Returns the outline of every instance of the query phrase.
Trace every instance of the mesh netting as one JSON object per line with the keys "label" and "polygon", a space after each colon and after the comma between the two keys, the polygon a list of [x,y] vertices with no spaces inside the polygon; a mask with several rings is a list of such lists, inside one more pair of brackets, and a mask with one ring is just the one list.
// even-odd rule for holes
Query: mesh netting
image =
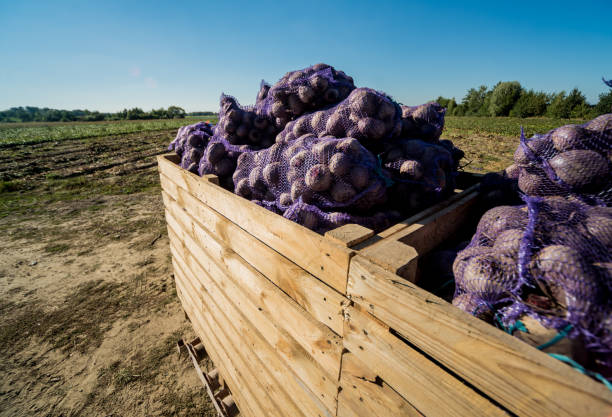
{"label": "mesh netting", "polygon": [[197,173],[200,160],[209,141],[213,133],[213,126],[205,122],[198,122],[197,124],[180,127],[175,138],[169,145],[168,150],[174,150],[181,158],[180,166],[185,169],[189,170],[190,172]]}
{"label": "mesh netting", "polygon": [[238,159],[240,155],[246,152],[252,152],[253,148],[248,145],[233,145],[222,139],[214,137],[209,141],[200,161],[197,173],[201,176],[208,174],[213,174],[219,176],[220,185],[228,189],[233,189],[233,182],[232,177],[236,169]]}
{"label": "mesh netting", "polygon": [[275,84],[271,87],[263,82],[257,97],[256,107],[258,114],[266,115],[274,119],[277,127],[282,128],[290,121],[304,114],[339,102],[345,99],[355,87],[352,77],[348,76],[342,71],[338,71],[328,65],[320,63],[304,69],[288,72]]}
{"label": "mesh netting", "polygon": [[376,158],[355,139],[318,138],[308,134],[294,141],[286,143],[277,143],[268,149],[242,154],[238,161],[238,166],[234,175],[235,193],[249,199],[272,202],[283,211],[298,201],[315,205],[325,211],[346,208],[366,210],[385,203],[387,198],[385,178],[378,168]]}
{"label": "mesh netting", "polygon": [[518,182],[525,205],[519,206],[500,206],[490,210],[481,218],[475,234],[467,248],[458,254],[453,266],[456,288],[453,304],[482,318],[499,320],[508,328],[524,317],[534,318],[544,328],[566,333],[569,338],[582,344],[589,355],[583,364],[602,373],[608,378],[612,377],[612,235],[612,216],[609,154],[612,149],[610,130],[612,115],[604,115],[582,126],[568,125],[521,142],[515,156],[515,166],[506,170],[507,176],[514,176],[518,166]]}
{"label": "mesh netting", "polygon": [[247,145],[257,148],[265,148],[271,146],[274,142],[274,138],[277,134],[277,130],[272,119],[256,111],[251,107],[243,107],[239,105],[236,99],[230,96],[223,94],[220,100],[220,104],[219,121],[215,128],[214,136],[219,139],[223,139],[232,145]]}
{"label": "mesh netting", "polygon": [[444,127],[444,117],[446,110],[436,102],[429,102],[418,106],[401,106],[402,128],[402,137],[411,138],[417,138],[429,141],[434,141],[438,140]]}
{"label": "mesh netting", "polygon": [[399,137],[401,130],[401,111],[399,107],[391,98],[384,94],[368,88],[357,88],[351,92],[347,98],[333,107],[307,114],[287,124],[284,129],[276,138],[276,142],[289,142],[305,134],[310,134],[320,137],[330,136],[337,137],[349,137],[357,139],[365,146],[374,151],[384,138]]}

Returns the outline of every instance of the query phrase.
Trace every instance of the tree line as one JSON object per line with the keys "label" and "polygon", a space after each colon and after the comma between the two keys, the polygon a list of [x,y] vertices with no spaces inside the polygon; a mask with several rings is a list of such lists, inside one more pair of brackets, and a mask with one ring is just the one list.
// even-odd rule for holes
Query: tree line
{"label": "tree line", "polygon": [[146,112],[137,107],[120,111],[115,113],[109,113],[85,110],[59,110],[55,109],[27,106],[25,107],[13,107],[8,110],[0,111],[0,122],[55,122],[121,120],[158,119],[165,119],[184,118],[186,114],[185,110],[177,106],[170,106],[166,109],[162,108],[156,109]]}
{"label": "tree line", "polygon": [[436,101],[447,109],[446,115],[459,116],[495,116],[530,117],[545,116],[564,119],[573,118],[593,118],[601,114],[612,113],[612,81],[603,81],[611,89],[599,95],[599,102],[593,105],[588,103],[583,93],[575,88],[568,93],[564,91],[550,94],[544,92],[524,89],[518,81],[499,82],[490,89],[485,84],[477,88],[470,88],[460,104],[453,98],[438,97]]}

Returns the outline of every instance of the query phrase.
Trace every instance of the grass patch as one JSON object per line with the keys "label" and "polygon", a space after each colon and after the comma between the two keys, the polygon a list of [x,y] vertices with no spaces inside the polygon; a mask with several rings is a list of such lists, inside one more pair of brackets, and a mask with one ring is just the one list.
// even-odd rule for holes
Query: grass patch
{"label": "grass patch", "polygon": [[51,244],[53,245],[48,245],[44,247],[44,249],[45,253],[50,254],[58,254],[64,252],[65,252],[70,249],[71,246],[67,244]]}

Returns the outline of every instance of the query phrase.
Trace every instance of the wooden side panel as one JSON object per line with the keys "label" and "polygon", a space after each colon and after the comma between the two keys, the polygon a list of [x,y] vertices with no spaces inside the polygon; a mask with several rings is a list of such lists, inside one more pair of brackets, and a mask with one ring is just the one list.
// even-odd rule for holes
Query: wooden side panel
{"label": "wooden side panel", "polygon": [[413,349],[396,336],[389,332],[389,328],[371,315],[354,307],[349,307],[346,312],[344,344],[355,356],[423,414],[434,416],[440,415],[473,416],[474,410],[478,410],[479,415],[494,416],[506,415],[506,413],[453,377],[424,356]]}
{"label": "wooden side panel", "polygon": [[344,296],[274,250],[249,234],[244,230],[192,196],[185,190],[175,184],[163,174],[160,175],[163,190],[171,196],[174,201],[195,219],[227,245],[227,247],[235,252],[267,278],[280,288],[315,318],[338,334],[342,332],[343,321],[342,310],[348,300]]}
{"label": "wooden side panel", "polygon": [[168,155],[158,156],[159,170],[167,177],[201,201],[244,229],[252,235],[343,294],[345,293],[349,262],[354,252],[314,232],[265,209],[181,168],[176,163],[176,159]]}
{"label": "wooden side panel", "polygon": [[[286,366],[271,346],[266,343],[261,335],[251,324],[248,320],[236,307],[235,303],[219,288],[211,277],[197,265],[193,259],[187,263],[184,258],[192,256],[173,247],[173,254],[176,263],[185,265],[182,269],[188,282],[187,291],[191,291],[195,299],[199,299],[201,308],[209,308],[214,311],[213,319],[218,326],[228,337],[228,341],[234,349],[235,355],[253,369],[257,379],[248,381],[249,384],[258,384],[262,386],[277,406],[282,415],[298,415],[330,417],[331,413],[304,385]],[[196,265],[197,273],[189,268]]]}
{"label": "wooden side panel", "polygon": [[608,416],[612,410],[612,394],[602,385],[570,368],[564,364],[458,309],[443,300],[392,274],[359,255],[352,259],[349,276],[348,295],[354,302],[392,328],[414,345],[466,380],[491,398],[518,415],[593,416]]}
{"label": "wooden side panel", "polygon": [[373,416],[406,417],[422,417],[421,413],[412,405],[391,388],[362,362],[358,360],[353,353],[348,352],[343,355],[341,382],[341,389],[338,399],[338,417],[369,417]]}
{"label": "wooden side panel", "polygon": [[[272,284],[263,277],[245,267],[240,271],[231,272],[219,261],[211,259],[211,255],[198,245],[189,231],[186,230],[167,212],[167,220],[171,230],[170,235],[175,236],[173,242],[180,242],[183,252],[193,254],[185,260],[190,268],[206,271],[215,281],[217,286],[223,290],[237,307],[276,351],[288,368],[292,370],[328,409],[335,410],[336,404],[341,345],[337,336],[328,329],[324,337],[320,338],[320,330],[317,326],[325,327],[311,318],[301,316],[299,306]],[[234,254],[229,253],[223,258],[223,262],[233,262],[237,263],[241,260]],[[299,337],[303,344],[305,340],[316,340],[305,349],[294,337]],[[295,307],[293,311],[283,307],[287,302],[283,298],[291,301]],[[315,357],[321,359],[324,365],[317,361]],[[253,290],[258,284],[260,289]],[[319,337],[312,332],[319,332]],[[263,288],[268,285],[274,288]]]}

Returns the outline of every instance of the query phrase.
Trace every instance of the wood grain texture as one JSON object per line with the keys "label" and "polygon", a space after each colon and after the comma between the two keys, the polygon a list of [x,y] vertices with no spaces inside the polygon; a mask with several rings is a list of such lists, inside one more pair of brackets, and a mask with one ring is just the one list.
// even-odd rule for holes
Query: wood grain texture
{"label": "wood grain texture", "polygon": [[347,298],[308,272],[248,233],[211,208],[201,202],[170,180],[165,175],[160,174],[162,189],[171,196],[173,200],[204,227],[226,244],[228,248],[239,254],[242,258],[287,294],[315,318],[338,334],[342,333],[343,323],[342,308],[348,302]]}
{"label": "wood grain texture", "polygon": [[391,388],[372,371],[352,353],[348,352],[343,355],[343,360],[341,380],[341,389],[338,399],[338,417],[368,417],[375,416],[404,417],[419,417],[423,416],[417,409]]}
{"label": "wood grain texture", "polygon": [[[169,215],[167,215],[172,245],[181,245],[183,252],[191,254],[185,261],[192,270],[200,272],[204,271],[215,280],[216,285],[225,292],[240,311],[246,316],[253,326],[276,351],[288,368],[292,370],[329,410],[335,410],[336,405],[341,346],[339,340],[334,341],[328,338],[320,339],[307,332],[308,324],[299,317],[276,307],[279,296],[288,297],[276,288],[276,292],[267,290],[255,294],[250,290],[254,284],[246,282],[262,280],[253,274],[233,274],[212,259],[210,255],[198,246],[189,233],[182,229],[181,225]],[[338,359],[326,358],[324,368],[314,357],[317,351],[321,357],[323,352],[331,353],[337,352]],[[305,348],[295,339],[294,334],[302,340],[316,340],[316,343]],[[197,278],[202,274],[196,272]],[[287,331],[288,326],[292,333]],[[330,337],[332,332],[328,329]]]}
{"label": "wood grain texture", "polygon": [[236,195],[212,183],[205,178],[201,178],[179,167],[176,163],[176,158],[170,155],[158,156],[159,171],[202,202],[215,210],[269,246],[343,294],[345,293],[349,261],[354,252],[302,226]]}
{"label": "wood grain texture", "polygon": [[283,415],[303,415],[308,416],[331,417],[331,413],[285,364],[278,355],[273,347],[269,345],[244,315],[206,272],[198,268],[197,277],[187,264],[196,265],[192,262],[188,262],[183,258],[191,256],[185,253],[179,254],[181,249],[173,247],[174,262],[179,264],[178,269],[182,269],[191,287],[187,286],[187,290],[191,291],[195,298],[200,300],[202,308],[208,308],[214,312],[213,319],[228,337],[228,342],[235,346],[235,354],[259,372],[258,380],[249,382],[263,385],[268,393],[279,407]]}
{"label": "wood grain texture", "polygon": [[331,230],[325,233],[325,237],[329,238],[341,244],[342,245],[350,248],[366,240],[374,235],[374,231],[358,224],[346,224]]}
{"label": "wood grain texture", "polygon": [[472,416],[475,409],[482,416],[507,416],[505,412],[449,374],[391,333],[388,327],[367,312],[361,312],[358,308],[349,307],[346,312],[344,344],[354,356],[364,363],[412,405],[425,415],[438,416],[450,415],[461,416]]}
{"label": "wood grain texture", "polygon": [[348,294],[354,302],[402,335],[411,343],[469,382],[484,393],[511,411],[519,415],[589,416],[608,416],[612,410],[612,394],[604,386],[581,374],[566,365],[460,310],[445,301],[386,271],[361,256],[357,256],[352,259],[349,275]]}

